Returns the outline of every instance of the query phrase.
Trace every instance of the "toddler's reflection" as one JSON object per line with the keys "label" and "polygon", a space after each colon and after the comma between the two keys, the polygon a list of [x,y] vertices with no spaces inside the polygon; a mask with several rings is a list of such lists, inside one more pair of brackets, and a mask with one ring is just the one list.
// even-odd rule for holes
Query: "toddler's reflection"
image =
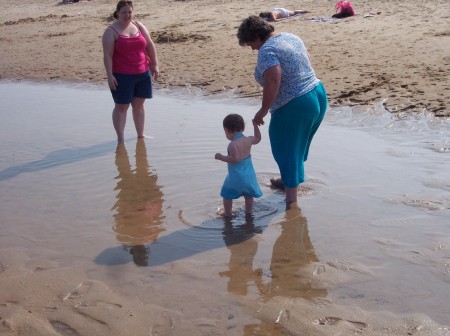
{"label": "toddler's reflection", "polygon": [[[229,271],[220,273],[220,275],[229,277],[228,291],[241,295],[247,295],[250,287],[255,289],[251,294],[256,294],[258,300],[267,301],[274,297],[282,297],[312,299],[318,297],[326,297],[327,289],[315,288],[311,285],[310,276],[305,269],[307,265],[318,260],[308,234],[307,220],[301,213],[300,209],[295,205],[285,212],[285,219],[279,224],[281,231],[279,236],[273,246],[270,268],[270,275],[264,274],[260,269],[253,270],[253,260],[257,252],[258,244],[257,239],[251,239],[255,232],[253,222],[247,222],[245,226],[235,227],[226,222],[223,234],[223,238],[230,252]],[[274,328],[262,320],[260,325],[249,325],[244,328],[244,334],[252,334],[255,328],[269,332]]]}
{"label": "toddler's reflection", "polygon": [[[275,296],[294,297],[299,297],[307,299],[311,299],[319,297],[325,297],[327,293],[326,289],[317,289],[312,287],[310,279],[311,274],[308,274],[305,269],[311,262],[318,262],[308,231],[307,219],[301,214],[301,210],[297,205],[293,205],[290,209],[285,212],[285,220],[280,224],[281,230],[280,235],[274,244],[270,268],[271,276],[270,284],[263,291],[263,297],[267,300]],[[304,277],[301,276],[303,270]]]}
{"label": "toddler's reflection", "polygon": [[116,211],[113,217],[115,222],[113,229],[116,233],[116,238],[122,245],[126,246],[136,265],[143,266],[148,265],[149,248],[144,245],[155,240],[161,232],[165,230],[162,225],[163,216],[162,205],[163,201],[162,194],[160,187],[157,183],[157,178],[156,174],[152,172],[148,163],[146,149],[144,139],[137,139],[135,154],[136,169],[132,169],[125,145],[121,144],[117,146],[115,163],[118,171],[116,191],[117,191],[117,200],[112,209]]}
{"label": "toddler's reflection", "polygon": [[244,225],[233,226],[232,220],[228,218],[224,218],[225,222],[223,233],[223,238],[226,245],[230,252],[229,271],[219,273],[222,276],[226,276],[229,278],[228,285],[228,291],[232,293],[243,295],[247,294],[248,287],[251,283],[260,282],[261,280],[261,273],[253,270],[253,260],[257,252],[258,242],[252,238],[256,233],[260,233],[262,231],[256,229],[252,217],[248,216]]}

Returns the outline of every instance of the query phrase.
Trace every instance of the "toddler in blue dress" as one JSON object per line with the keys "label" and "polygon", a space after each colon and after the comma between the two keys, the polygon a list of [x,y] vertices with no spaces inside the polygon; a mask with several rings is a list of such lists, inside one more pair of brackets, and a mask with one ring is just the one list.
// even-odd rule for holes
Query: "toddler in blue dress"
{"label": "toddler in blue dress", "polygon": [[223,123],[226,138],[230,141],[228,148],[228,155],[223,155],[220,153],[215,153],[215,159],[228,163],[228,172],[220,193],[223,198],[224,212],[223,214],[226,218],[232,216],[232,205],[233,199],[237,199],[244,195],[245,201],[245,211],[247,215],[252,214],[254,199],[262,196],[261,190],[257,181],[251,158],[251,147],[261,141],[261,134],[258,126],[253,120],[254,132],[254,136],[245,136],[243,133],[245,126],[242,116],[235,114],[230,114],[224,118]]}

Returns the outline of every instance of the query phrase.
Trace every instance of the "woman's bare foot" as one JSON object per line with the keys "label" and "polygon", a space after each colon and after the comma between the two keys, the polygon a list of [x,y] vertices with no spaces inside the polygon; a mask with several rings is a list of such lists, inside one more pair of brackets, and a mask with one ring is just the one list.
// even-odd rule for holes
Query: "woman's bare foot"
{"label": "woman's bare foot", "polygon": [[276,189],[285,190],[284,185],[281,179],[282,178],[272,178],[271,180],[270,178],[271,187],[275,188]]}
{"label": "woman's bare foot", "polygon": [[138,135],[138,139],[154,139],[154,137],[152,136],[147,135],[143,134],[145,135]]}

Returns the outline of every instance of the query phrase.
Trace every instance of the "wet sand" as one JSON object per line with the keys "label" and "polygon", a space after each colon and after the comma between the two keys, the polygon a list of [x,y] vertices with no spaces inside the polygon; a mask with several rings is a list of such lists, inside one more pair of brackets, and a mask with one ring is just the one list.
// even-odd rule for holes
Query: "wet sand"
{"label": "wet sand", "polygon": [[[306,168],[307,180],[301,187],[299,207],[286,212],[283,206],[283,194],[269,188],[268,179],[277,174],[267,137],[267,126],[262,127],[263,141],[253,150],[255,168],[264,196],[257,203],[254,221],[244,219],[241,200],[235,204],[239,215],[230,223],[215,214],[221,203],[219,192],[227,167],[214,159],[214,153],[225,150],[227,142],[220,129],[223,116],[231,112],[241,113],[248,124],[258,105],[257,100],[239,100],[223,96],[205,100],[201,92],[190,89],[168,95],[159,92],[147,105],[146,129],[153,138],[137,142],[129,115],[125,146],[116,148],[111,120],[112,101],[105,86],[1,82],[0,95],[3,106],[1,131],[4,144],[0,152],[0,227],[0,332],[13,335],[287,335],[448,335],[450,307],[448,301],[450,242],[449,229],[450,191],[448,165],[450,120],[426,114],[394,116],[380,104],[365,110],[338,108],[330,110],[315,140]],[[19,100],[27,91],[27,101]]]}
{"label": "wet sand", "polygon": [[[274,24],[277,32],[285,31],[300,35],[309,49],[317,75],[324,82],[333,105],[368,105],[381,102],[391,113],[428,111],[441,116],[450,115],[450,33],[449,22],[450,4],[448,0],[398,1],[364,0],[353,2],[357,16],[337,21],[328,21],[334,12],[335,1],[323,0],[306,0],[301,2],[285,1],[282,6],[289,9],[306,9],[308,14]],[[244,96],[261,96],[261,91],[252,77],[257,53],[237,45],[236,30],[243,18],[270,9],[272,4],[259,0],[246,1],[236,0],[222,1],[200,0],[172,1],[139,1],[135,5],[136,18],[144,23],[152,33],[159,54],[161,74],[159,84],[160,88],[183,87],[199,87],[207,94],[231,92]],[[64,5],[56,0],[31,0],[25,2],[10,0],[6,11],[0,13],[0,41],[5,47],[0,49],[0,79],[70,80],[74,81],[104,83],[106,78],[102,60],[101,37],[115,8],[114,3],[108,0],[85,1]]]}

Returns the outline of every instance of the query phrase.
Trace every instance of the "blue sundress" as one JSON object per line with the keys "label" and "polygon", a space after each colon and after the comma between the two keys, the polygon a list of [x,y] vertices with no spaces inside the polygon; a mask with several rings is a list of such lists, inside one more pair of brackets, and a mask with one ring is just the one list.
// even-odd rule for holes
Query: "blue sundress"
{"label": "blue sundress", "polygon": [[[248,157],[236,163],[228,163],[228,174],[226,177],[220,193],[221,197],[228,199],[239,199],[241,196],[258,198],[262,196],[262,192],[257,181],[256,174],[252,163],[251,154]],[[238,133],[232,138],[234,140],[244,135],[243,133]]]}

